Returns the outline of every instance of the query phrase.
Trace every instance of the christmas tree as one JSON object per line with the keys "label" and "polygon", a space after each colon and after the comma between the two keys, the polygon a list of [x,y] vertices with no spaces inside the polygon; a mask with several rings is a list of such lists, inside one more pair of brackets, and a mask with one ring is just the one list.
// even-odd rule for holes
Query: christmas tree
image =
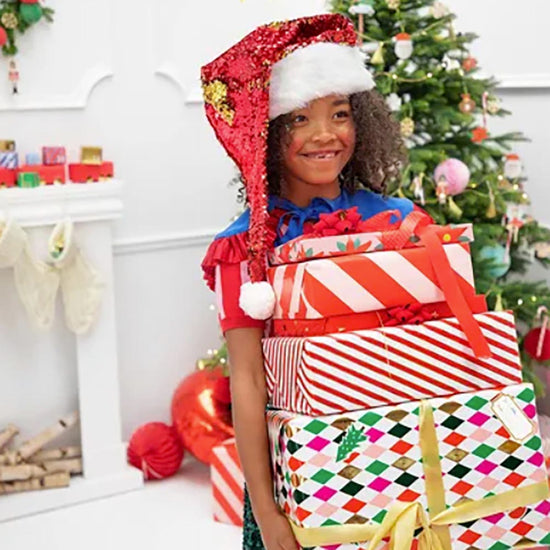
{"label": "christmas tree", "polygon": [[477,35],[457,32],[453,24],[455,17],[442,2],[431,0],[331,0],[331,10],[354,19],[367,66],[374,75],[378,91],[386,97],[388,105],[400,122],[402,135],[409,153],[409,159],[399,179],[391,186],[390,193],[412,199],[429,213],[437,223],[474,223],[475,238],[472,253],[477,291],[486,295],[489,308],[493,310],[513,309],[519,324],[525,379],[534,383],[540,396],[544,389],[533,373],[533,361],[544,363],[550,356],[545,354],[549,345],[545,328],[532,330],[545,316],[545,308],[550,307],[550,289],[545,282],[528,282],[523,277],[532,261],[537,261],[547,266],[550,261],[550,231],[542,227],[528,213],[529,200],[520,158],[511,152],[513,143],[526,139],[517,131],[495,136],[491,130],[491,117],[508,115],[495,94],[497,83],[493,78],[480,78],[477,60],[470,55],[469,48]]}

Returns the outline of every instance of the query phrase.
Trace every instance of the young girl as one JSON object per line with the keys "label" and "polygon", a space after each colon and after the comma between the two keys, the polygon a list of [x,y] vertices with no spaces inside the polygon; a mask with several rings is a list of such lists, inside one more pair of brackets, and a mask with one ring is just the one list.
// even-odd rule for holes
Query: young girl
{"label": "young girl", "polygon": [[231,369],[231,386],[235,432],[247,486],[243,549],[248,550],[294,550],[298,547],[288,522],[274,502],[265,417],[267,402],[261,340],[268,328],[265,320],[272,314],[274,299],[272,289],[265,280],[266,250],[308,232],[321,214],[356,207],[364,220],[387,209],[400,211],[403,217],[413,210],[413,204],[405,199],[388,198],[383,195],[387,179],[397,174],[403,151],[398,125],[393,121],[382,97],[373,91],[374,83],[355,44],[356,36],[351,22],[339,15],[322,15],[260,27],[202,70],[207,115],[218,137],[241,171],[249,209],[213,241],[203,262],[205,277],[209,285],[217,294],[220,324],[228,345]]}

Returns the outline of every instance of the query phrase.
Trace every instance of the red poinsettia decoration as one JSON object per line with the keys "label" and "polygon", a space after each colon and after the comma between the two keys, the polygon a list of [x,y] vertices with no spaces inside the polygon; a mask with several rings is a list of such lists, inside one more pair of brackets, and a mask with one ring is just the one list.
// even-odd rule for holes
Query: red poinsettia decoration
{"label": "red poinsettia decoration", "polygon": [[430,311],[429,307],[424,304],[418,303],[413,303],[407,305],[388,309],[386,313],[389,318],[383,321],[383,326],[395,326],[403,324],[420,324],[432,320],[437,317],[437,313],[433,311]]}
{"label": "red poinsettia decoration", "polygon": [[333,236],[358,232],[358,227],[362,219],[357,206],[347,209],[343,209],[330,213],[322,213],[319,217],[319,221],[312,226],[311,231],[314,235],[319,237],[326,236]]}
{"label": "red poinsettia decoration", "polygon": [[489,134],[486,128],[482,127],[476,127],[476,128],[472,130],[472,142],[476,143],[480,143],[489,138]]}

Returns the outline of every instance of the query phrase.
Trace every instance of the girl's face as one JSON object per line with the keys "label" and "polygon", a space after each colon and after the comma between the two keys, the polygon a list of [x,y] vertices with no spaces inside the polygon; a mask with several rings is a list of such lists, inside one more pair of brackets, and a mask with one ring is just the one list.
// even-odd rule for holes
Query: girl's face
{"label": "girl's face", "polygon": [[349,101],[346,96],[332,95],[311,101],[307,107],[292,112],[289,116],[289,131],[282,148],[284,184],[289,195],[300,194],[309,186],[315,186],[317,191],[321,191],[320,186],[339,188],[338,177],[341,172],[352,156],[355,148],[355,127]]}

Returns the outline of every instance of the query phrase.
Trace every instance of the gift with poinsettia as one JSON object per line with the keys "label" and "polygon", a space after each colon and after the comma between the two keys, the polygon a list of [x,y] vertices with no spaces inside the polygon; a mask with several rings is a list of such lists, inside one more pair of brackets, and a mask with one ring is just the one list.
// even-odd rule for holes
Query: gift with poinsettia
{"label": "gift with poinsettia", "polygon": [[301,548],[339,550],[378,549],[408,550],[415,548],[426,550],[503,550],[519,545],[550,544],[550,504],[533,388],[527,383],[507,387],[318,417],[278,410],[267,413],[276,498],[280,508],[288,517]]}
{"label": "gift with poinsettia", "polygon": [[465,334],[456,318],[426,319],[421,308],[416,308],[417,313],[403,324],[394,318],[387,318],[382,328],[304,337],[270,337],[263,340],[264,367],[270,403],[274,407],[315,416],[468,392],[521,383],[522,378],[516,328],[512,312],[495,312],[476,314],[474,318],[489,346],[490,357],[482,358],[475,355]]}
{"label": "gift with poinsettia", "polygon": [[214,517],[215,521],[239,526],[243,526],[244,479],[234,437],[213,448],[210,466],[211,470],[211,480],[214,503]]}
{"label": "gift with poinsettia", "polygon": [[[363,328],[382,325],[381,321],[372,323],[379,313],[389,309],[418,303],[431,305],[439,316],[445,315],[445,305],[458,320],[477,356],[487,355],[488,349],[481,332],[471,313],[486,310],[483,298],[476,295],[469,244],[472,239],[471,226],[441,227],[430,223],[430,218],[422,212],[414,211],[402,220],[399,210],[383,212],[365,221],[358,220],[354,209],[321,215],[320,221],[313,226],[312,234],[287,243],[287,251],[293,250],[296,245],[301,252],[291,258],[280,250],[274,261],[283,261],[285,254],[289,263],[272,265],[268,270],[268,277],[276,296],[273,329],[274,334],[308,334],[313,324],[319,331],[319,323],[309,321],[331,319],[335,321],[324,330],[339,324],[338,332],[358,328],[355,316],[359,314],[369,321]],[[358,240],[360,251],[352,247],[346,250],[345,239]],[[345,235],[338,236],[333,233],[346,230]],[[305,253],[301,246],[305,241],[308,248]]]}

